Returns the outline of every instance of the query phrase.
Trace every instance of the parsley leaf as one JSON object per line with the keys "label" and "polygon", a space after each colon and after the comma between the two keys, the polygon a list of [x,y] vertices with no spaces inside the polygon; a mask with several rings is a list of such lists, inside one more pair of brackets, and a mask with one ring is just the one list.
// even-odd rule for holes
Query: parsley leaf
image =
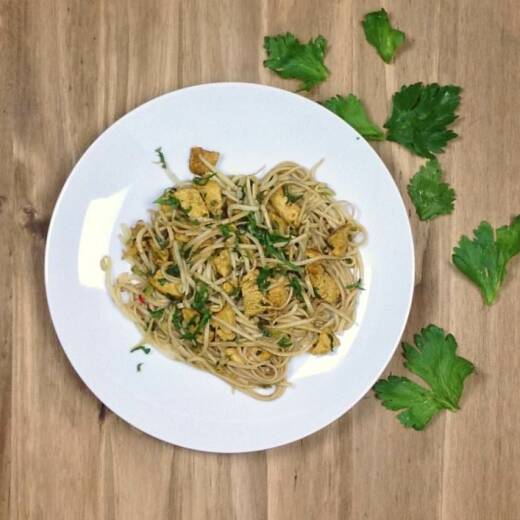
{"label": "parsley leaf", "polygon": [[357,281],[351,284],[348,284],[346,287],[347,290],[357,289],[361,290],[365,290],[363,286],[362,285],[362,280],[360,277]]}
{"label": "parsley leaf", "polygon": [[155,149],[155,151],[158,156],[158,165],[159,163],[161,167],[166,170],[168,167],[166,159],[164,154],[162,151],[162,147],[159,147]]}
{"label": "parsley leaf", "polygon": [[288,337],[284,335],[279,339],[277,343],[280,347],[285,348],[292,346],[292,342],[289,337]]}
{"label": "parsley leaf", "polygon": [[457,137],[456,133],[446,128],[457,119],[456,111],[460,102],[460,87],[452,85],[441,86],[436,83],[424,85],[421,82],[402,87],[392,98],[392,112],[390,117],[383,126],[388,129],[387,140],[398,142],[420,157],[434,158],[434,154],[443,152],[448,141]]}
{"label": "parsley leaf", "polygon": [[403,45],[406,38],[405,33],[392,27],[389,21],[388,13],[383,8],[381,10],[369,13],[365,16],[362,23],[367,41],[376,49],[378,53],[385,63],[389,64],[392,60],[397,49]]}
{"label": "parsley leaf", "polygon": [[232,230],[231,232],[231,227],[227,224],[220,224],[218,227],[224,238],[228,238],[231,236]]}
{"label": "parsley leaf", "polygon": [[133,347],[130,351],[130,353],[137,352],[135,351],[142,350],[145,354],[149,354],[151,350],[149,347],[145,347],[144,345],[138,345],[140,346]]}
{"label": "parsley leaf", "polygon": [[260,267],[259,274],[257,278],[257,285],[260,291],[265,292],[267,289],[269,285],[269,278],[273,275],[274,271],[274,269],[272,268]]}
{"label": "parsley leaf", "polygon": [[423,166],[419,170],[412,178],[407,186],[407,190],[410,197],[415,206],[417,214],[422,221],[428,220],[436,216],[451,214],[454,208],[455,192],[449,185],[441,180],[443,173],[437,160],[432,158]]}
{"label": "parsley leaf", "polygon": [[434,325],[430,325],[414,336],[415,346],[403,342],[404,366],[422,379],[430,386],[429,390],[405,377],[391,375],[386,379],[379,380],[374,386],[376,397],[382,401],[383,406],[391,410],[405,410],[396,416],[405,427],[411,427],[417,430],[422,430],[439,411],[446,409],[457,412],[465,380],[475,370],[472,363],[456,354],[457,344],[454,336],[450,334],[446,335],[443,329]]}
{"label": "parsley leaf", "polygon": [[324,63],[324,56],[327,49],[327,40],[321,35],[314,39],[309,40],[308,44],[302,44],[293,34],[289,33],[264,37],[264,47],[268,57],[263,63],[265,67],[270,69],[284,79],[297,79],[301,81],[300,90],[310,91],[315,86],[328,78],[329,72]]}
{"label": "parsley leaf", "polygon": [[153,311],[150,311],[150,316],[155,319],[160,319],[164,313],[165,309],[163,308],[159,309],[157,309]]}
{"label": "parsley leaf", "polygon": [[213,173],[212,174],[202,177],[195,177],[192,179],[192,183],[199,186],[205,186],[211,178],[215,176],[217,174]]}
{"label": "parsley leaf", "polygon": [[302,285],[298,277],[296,276],[291,276],[289,284],[292,288],[297,298],[302,299],[303,297],[303,290]]}
{"label": "parsley leaf", "polygon": [[344,120],[366,139],[378,141],[384,139],[384,134],[382,130],[370,120],[361,101],[354,94],[350,94],[346,97],[338,95],[322,102],[321,104]]}
{"label": "parsley leaf", "polygon": [[458,245],[453,249],[452,260],[454,265],[474,283],[479,287],[486,305],[492,305],[496,299],[507,274],[506,264],[515,256],[520,253],[520,214],[512,220],[511,225],[505,225],[497,229],[495,233],[492,227],[488,222],[484,221],[473,231],[474,235],[473,240],[464,235],[460,238]]}
{"label": "parsley leaf", "polygon": [[163,195],[154,201],[154,203],[161,205],[166,205],[170,206],[174,208],[178,208],[182,209],[181,206],[180,201],[173,195],[173,191],[169,189],[168,189],[164,191]]}

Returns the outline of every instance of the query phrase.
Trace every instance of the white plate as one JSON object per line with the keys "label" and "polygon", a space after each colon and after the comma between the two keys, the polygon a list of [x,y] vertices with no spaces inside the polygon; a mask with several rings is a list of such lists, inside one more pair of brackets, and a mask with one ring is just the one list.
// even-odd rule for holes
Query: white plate
{"label": "white plate", "polygon": [[[217,452],[240,452],[264,449],[297,440],[329,424],[350,409],[371,387],[389,361],[399,341],[408,316],[413,289],[414,259],[411,231],[406,211],[393,179],[375,152],[351,127],[317,103],[289,92],[255,84],[223,83],[185,88],[157,98],[128,113],[100,136],[85,153],[68,178],[56,204],[48,235],[45,268],[47,295],[52,319],[61,343],[75,370],[96,396],[115,413],[139,429],[162,440],[193,449]],[[368,244],[362,248],[365,273],[355,326],[342,337],[342,344],[336,353],[320,358],[305,356],[291,362],[289,379],[293,385],[275,402],[260,402],[235,391],[213,376],[167,358],[158,352],[129,354],[129,347],[139,340],[139,332],[116,309],[105,290],[99,259],[108,252],[115,260],[115,273],[124,270],[119,237],[121,223],[131,223],[144,216],[156,197],[170,182],[155,163],[154,149],[161,145],[173,170],[188,178],[188,149],[195,144],[222,152],[221,168],[226,172],[254,172],[262,166],[270,167],[283,160],[293,160],[309,167],[324,157],[317,177],[334,187],[339,198],[351,201],[358,210],[357,217],[368,230]],[[144,363],[140,372],[135,369],[138,362]]]}

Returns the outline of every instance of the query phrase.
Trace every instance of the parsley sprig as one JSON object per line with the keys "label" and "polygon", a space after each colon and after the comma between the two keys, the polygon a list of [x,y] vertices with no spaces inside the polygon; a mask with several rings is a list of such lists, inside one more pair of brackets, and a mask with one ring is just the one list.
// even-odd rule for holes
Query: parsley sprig
{"label": "parsley sprig", "polygon": [[265,36],[264,41],[264,47],[268,57],[263,63],[265,67],[270,69],[281,77],[287,79],[297,79],[301,81],[299,90],[309,91],[314,87],[328,78],[329,72],[324,63],[324,58],[327,48],[327,40],[321,35],[311,40],[306,44],[302,43],[290,32],[273,36]]}
{"label": "parsley sprig", "polygon": [[411,427],[417,430],[422,430],[431,420],[434,416],[444,409],[457,412],[465,380],[474,370],[473,364],[466,359],[456,354],[457,343],[453,335],[445,333],[443,329],[435,325],[429,325],[414,337],[415,346],[407,343],[403,343],[404,366],[427,384],[429,388],[420,385],[406,377],[390,375],[387,379],[381,379],[375,384],[374,389],[377,398],[381,400],[383,406],[391,410],[403,410],[396,416],[405,427]]}

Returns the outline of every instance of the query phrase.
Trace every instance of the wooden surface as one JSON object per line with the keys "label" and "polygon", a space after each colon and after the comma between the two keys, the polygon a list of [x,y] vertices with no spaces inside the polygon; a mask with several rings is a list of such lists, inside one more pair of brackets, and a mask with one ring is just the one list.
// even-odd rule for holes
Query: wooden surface
{"label": "wooden surface", "polygon": [[[520,107],[520,5],[514,0],[273,1],[21,0],[0,0],[0,148],[2,163],[0,191],[0,284],[4,293],[0,316],[0,519],[283,519],[516,520],[520,518],[520,409],[517,379],[520,372],[520,260],[515,260],[498,304],[484,309],[478,292],[449,265],[449,254],[461,233],[469,233],[484,217],[494,224],[505,224],[520,207],[520,136],[518,118]],[[322,32],[332,44],[326,61],[332,72],[331,79],[311,94],[314,99],[351,91],[363,98],[375,120],[382,124],[388,112],[390,96],[400,85],[420,80],[458,83],[464,89],[458,138],[440,159],[458,195],[455,214],[424,225],[412,215],[418,256],[417,287],[406,337],[432,321],[455,333],[462,354],[475,362],[479,373],[469,381],[459,414],[443,413],[423,434],[405,430],[370,394],[336,423],[302,441],[266,452],[229,456],[198,453],[164,444],[130,427],[98,402],[73,371],[57,341],[49,316],[44,293],[43,260],[46,229],[59,191],[76,161],[97,135],[126,112],[154,96],[191,84],[230,80],[257,82],[293,89],[295,84],[275,77],[263,68],[262,36],[289,30],[304,39]],[[386,66],[364,40],[359,22],[366,12],[385,6],[395,22],[411,39],[393,66]],[[410,208],[404,187],[420,162],[393,143],[374,145],[393,173]],[[394,372],[402,370],[397,355],[391,365]]]}

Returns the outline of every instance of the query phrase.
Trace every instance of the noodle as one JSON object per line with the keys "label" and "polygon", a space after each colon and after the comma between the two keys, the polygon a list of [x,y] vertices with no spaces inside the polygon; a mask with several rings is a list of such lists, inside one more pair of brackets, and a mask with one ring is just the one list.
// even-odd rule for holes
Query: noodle
{"label": "noodle", "polygon": [[158,208],[150,212],[150,222],[140,220],[123,234],[123,258],[131,264],[131,273],[122,273],[113,282],[109,256],[102,260],[109,294],[125,315],[134,322],[143,335],[143,341],[156,347],[169,356],[211,373],[229,383],[232,387],[260,400],[272,400],[282,395],[287,386],[287,367],[291,358],[306,352],[317,355],[329,353],[339,343],[336,335],[354,324],[357,292],[360,288],[362,265],[359,249],[365,235],[364,229],[353,219],[351,205],[335,201],[332,190],[315,179],[316,167],[309,169],[292,162],[279,163],[261,178],[251,175],[223,175],[200,147],[196,149],[204,171],[191,182],[180,182],[165,191],[157,201]]}

